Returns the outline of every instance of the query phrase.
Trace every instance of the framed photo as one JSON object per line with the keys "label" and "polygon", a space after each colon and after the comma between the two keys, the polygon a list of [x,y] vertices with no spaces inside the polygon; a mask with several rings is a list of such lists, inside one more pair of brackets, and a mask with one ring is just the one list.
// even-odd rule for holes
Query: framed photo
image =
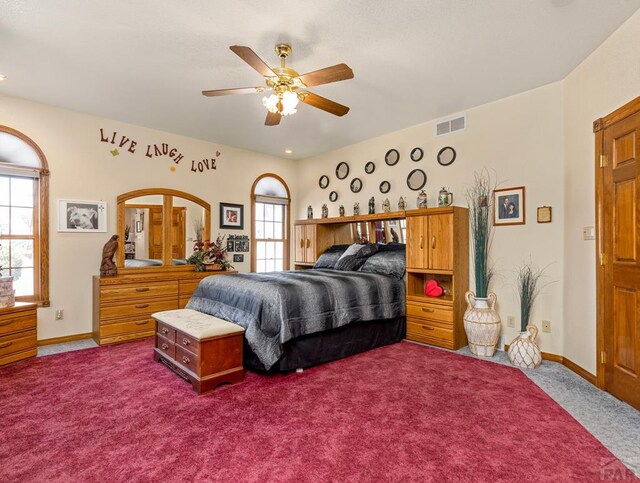
{"label": "framed photo", "polygon": [[107,206],[105,202],[99,201],[58,200],[58,232],[107,232]]}
{"label": "framed photo", "polygon": [[494,226],[519,225],[525,224],[525,186],[494,190]]}
{"label": "framed photo", "polygon": [[242,254],[234,254],[233,257],[233,262],[244,262],[244,255]]}
{"label": "framed photo", "polygon": [[227,252],[229,252],[230,253],[235,251],[234,244],[234,240],[227,240]]}
{"label": "framed photo", "polygon": [[220,228],[229,229],[243,229],[243,205],[237,204],[224,203],[220,202]]}

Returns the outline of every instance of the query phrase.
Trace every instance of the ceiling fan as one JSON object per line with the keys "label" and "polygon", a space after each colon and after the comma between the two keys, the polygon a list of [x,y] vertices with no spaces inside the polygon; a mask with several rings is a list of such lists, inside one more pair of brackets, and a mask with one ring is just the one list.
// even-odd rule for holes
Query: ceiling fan
{"label": "ceiling fan", "polygon": [[343,116],[348,113],[350,108],[310,92],[301,89],[354,78],[353,71],[344,63],[325,68],[301,75],[294,70],[286,66],[286,59],[292,52],[291,46],[287,44],[277,44],[274,49],[281,61],[280,67],[272,69],[249,47],[235,45],[230,47],[231,50],[265,78],[266,87],[255,87],[213,90],[202,91],[202,95],[210,97],[238,94],[260,93],[272,90],[274,94],[263,98],[262,102],[268,111],[265,122],[266,126],[274,126],[279,124],[282,116],[296,114],[299,101],[338,116]]}

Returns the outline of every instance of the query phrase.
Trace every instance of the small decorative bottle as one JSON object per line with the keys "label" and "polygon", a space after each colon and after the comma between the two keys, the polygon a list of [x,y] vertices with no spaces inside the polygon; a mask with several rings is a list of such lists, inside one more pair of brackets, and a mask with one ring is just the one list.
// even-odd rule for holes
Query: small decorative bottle
{"label": "small decorative bottle", "polygon": [[368,204],[368,213],[371,214],[375,214],[375,201],[374,197],[371,197]]}
{"label": "small decorative bottle", "polygon": [[425,191],[421,190],[417,198],[417,208],[427,208],[427,195]]}
{"label": "small decorative bottle", "polygon": [[326,204],[324,204],[322,205],[321,216],[323,218],[327,218],[328,216],[328,208]]}
{"label": "small decorative bottle", "polygon": [[406,210],[406,202],[405,198],[401,196],[398,202],[398,209],[399,211],[403,211]]}
{"label": "small decorative bottle", "polygon": [[345,210],[343,205],[340,205],[339,208],[339,215],[340,217],[344,217],[345,215]]}
{"label": "small decorative bottle", "polygon": [[309,219],[313,219],[313,209],[311,205],[309,205],[307,209],[307,218]]}
{"label": "small decorative bottle", "polygon": [[359,203],[360,202],[355,202],[354,205],[353,210],[353,214],[354,216],[358,216],[360,214]]}

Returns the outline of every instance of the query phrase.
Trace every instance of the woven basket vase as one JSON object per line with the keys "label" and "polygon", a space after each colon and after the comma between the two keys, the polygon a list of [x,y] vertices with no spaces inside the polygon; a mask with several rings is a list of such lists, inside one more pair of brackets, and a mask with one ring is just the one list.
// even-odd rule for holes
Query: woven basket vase
{"label": "woven basket vase", "polygon": [[497,299],[495,293],[491,292],[487,298],[476,298],[473,292],[469,291],[464,295],[468,303],[468,307],[464,315],[464,325],[467,336],[470,349],[473,354],[482,357],[492,357],[495,353],[501,330],[501,319],[495,310],[495,306]]}
{"label": "woven basket vase", "polygon": [[541,365],[542,359],[541,350],[535,342],[539,331],[535,325],[527,325],[526,331],[520,333],[511,343],[508,350],[508,354],[512,364],[522,368],[537,368]]}

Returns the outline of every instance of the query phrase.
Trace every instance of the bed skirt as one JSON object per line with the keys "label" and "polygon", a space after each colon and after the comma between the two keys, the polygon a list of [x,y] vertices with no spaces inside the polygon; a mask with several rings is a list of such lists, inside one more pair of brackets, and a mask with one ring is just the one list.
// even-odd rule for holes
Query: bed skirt
{"label": "bed skirt", "polygon": [[300,368],[306,368],[347,357],[379,347],[401,341],[406,336],[406,318],[404,316],[396,318],[353,323],[336,329],[304,336],[287,342],[283,348],[284,354],[267,372],[244,338],[244,368],[250,370],[269,373],[290,371]]}

